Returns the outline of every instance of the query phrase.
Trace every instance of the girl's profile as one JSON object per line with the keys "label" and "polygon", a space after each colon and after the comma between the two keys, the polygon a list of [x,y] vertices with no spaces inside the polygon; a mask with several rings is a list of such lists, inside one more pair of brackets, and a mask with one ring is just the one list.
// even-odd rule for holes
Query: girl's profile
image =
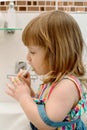
{"label": "girl's profile", "polygon": [[84,42],[81,31],[78,24],[77,23],[73,17],[67,13],[60,11],[50,11],[48,12],[42,13],[38,16],[31,20],[26,26],[24,30],[22,35],[22,39],[24,44],[27,48],[28,49],[27,58],[28,63],[32,66],[33,70],[39,75],[43,75],[43,82],[40,86],[37,93],[35,93],[31,85],[31,80],[29,72],[26,75],[26,77],[23,76],[24,71],[23,70],[19,72],[16,78],[11,77],[13,78],[10,79],[12,83],[13,84],[8,84],[8,88],[7,93],[11,96],[17,100],[23,109],[27,116],[30,121],[30,125],[32,130],[85,130],[87,129],[85,125],[81,119],[82,115],[86,112],[87,106],[87,78],[85,75],[86,71],[83,64],[82,59],[82,55]]}

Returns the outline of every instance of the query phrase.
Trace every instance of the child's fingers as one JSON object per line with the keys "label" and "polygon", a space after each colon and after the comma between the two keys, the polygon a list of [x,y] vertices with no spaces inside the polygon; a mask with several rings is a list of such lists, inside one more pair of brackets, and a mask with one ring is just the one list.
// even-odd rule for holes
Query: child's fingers
{"label": "child's fingers", "polygon": [[14,84],[17,85],[21,85],[25,83],[23,79],[22,78],[16,77],[15,80]]}
{"label": "child's fingers", "polygon": [[24,72],[23,68],[22,70],[21,68],[18,74],[18,76],[22,76]]}
{"label": "child's fingers", "polygon": [[6,91],[7,94],[13,97],[14,96],[15,88],[11,85],[7,83],[8,89]]}
{"label": "child's fingers", "polygon": [[21,80],[25,81],[26,83],[27,78],[29,81],[30,75],[28,71],[25,76],[24,73],[27,71],[23,71],[23,73],[18,74],[18,78]]}
{"label": "child's fingers", "polygon": [[17,86],[17,78],[11,77],[10,80],[15,87]]}
{"label": "child's fingers", "polygon": [[14,95],[12,91],[8,90],[4,91],[9,95],[13,97],[14,97]]}
{"label": "child's fingers", "polygon": [[23,74],[24,75],[25,72],[26,71],[21,69],[17,76],[18,77],[23,79],[24,78]]}
{"label": "child's fingers", "polygon": [[20,87],[24,84],[25,84],[25,82],[22,78],[16,77],[15,78],[11,78],[11,81],[15,88]]}
{"label": "child's fingers", "polygon": [[8,89],[13,92],[14,92],[15,88],[15,87],[7,83]]}

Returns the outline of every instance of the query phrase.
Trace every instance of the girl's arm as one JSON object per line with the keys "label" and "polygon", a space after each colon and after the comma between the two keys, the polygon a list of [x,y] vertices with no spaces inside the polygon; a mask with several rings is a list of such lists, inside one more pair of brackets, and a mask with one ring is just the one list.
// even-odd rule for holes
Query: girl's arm
{"label": "girl's arm", "polygon": [[45,129],[49,130],[53,130],[56,128],[52,128],[44,123],[40,117],[39,113],[38,112],[37,105],[33,100],[31,96],[31,92],[30,89],[26,83],[27,82],[23,82],[25,81],[18,79],[20,78],[12,78],[10,79],[12,83],[13,84],[7,84],[8,88],[8,91],[7,89],[6,93],[11,96],[19,102],[21,106],[29,120],[30,121],[40,130],[45,130]]}
{"label": "girl's arm", "polygon": [[[74,83],[70,81],[66,80],[65,80],[61,82],[60,82],[53,91],[45,106],[45,109],[48,116],[51,120],[56,121],[63,121],[67,114],[72,109],[79,99],[78,92]],[[44,123],[40,117],[37,107],[37,105],[33,100],[30,93],[30,89],[27,84],[23,81],[18,79],[17,77],[15,83],[13,78],[12,80],[11,78],[11,80],[13,84],[13,85],[8,84],[8,89],[7,93],[18,101],[26,114],[29,120],[40,130],[54,130],[55,128],[49,126]]]}

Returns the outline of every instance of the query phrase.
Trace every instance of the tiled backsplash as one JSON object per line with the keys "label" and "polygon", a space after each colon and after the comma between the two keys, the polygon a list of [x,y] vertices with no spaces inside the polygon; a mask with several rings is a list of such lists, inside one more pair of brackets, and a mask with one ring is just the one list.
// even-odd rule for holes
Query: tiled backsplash
{"label": "tiled backsplash", "polygon": [[[15,5],[15,8],[17,12],[22,12],[20,11],[25,12],[35,12],[46,11],[58,9],[63,11],[74,12],[87,12],[87,0],[16,0],[14,1]],[[7,1],[5,2],[0,2],[0,11],[2,12],[6,12],[8,8],[9,2]]]}

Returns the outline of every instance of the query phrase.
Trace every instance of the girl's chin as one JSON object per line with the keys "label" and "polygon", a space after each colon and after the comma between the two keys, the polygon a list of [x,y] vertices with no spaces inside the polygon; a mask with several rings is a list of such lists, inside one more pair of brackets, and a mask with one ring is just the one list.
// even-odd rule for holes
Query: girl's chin
{"label": "girl's chin", "polygon": [[40,76],[41,74],[42,76],[42,74],[36,71],[35,72],[36,74]]}
{"label": "girl's chin", "polygon": [[35,70],[35,72],[36,74],[40,76],[42,75],[46,75],[47,73],[36,72]]}
{"label": "girl's chin", "polygon": [[34,70],[35,73],[40,76],[41,75],[42,75],[44,74],[36,70]]}
{"label": "girl's chin", "polygon": [[37,75],[42,76],[40,75],[45,75],[49,72],[41,72],[40,70],[36,70],[36,69],[32,67],[32,71],[34,71]]}

